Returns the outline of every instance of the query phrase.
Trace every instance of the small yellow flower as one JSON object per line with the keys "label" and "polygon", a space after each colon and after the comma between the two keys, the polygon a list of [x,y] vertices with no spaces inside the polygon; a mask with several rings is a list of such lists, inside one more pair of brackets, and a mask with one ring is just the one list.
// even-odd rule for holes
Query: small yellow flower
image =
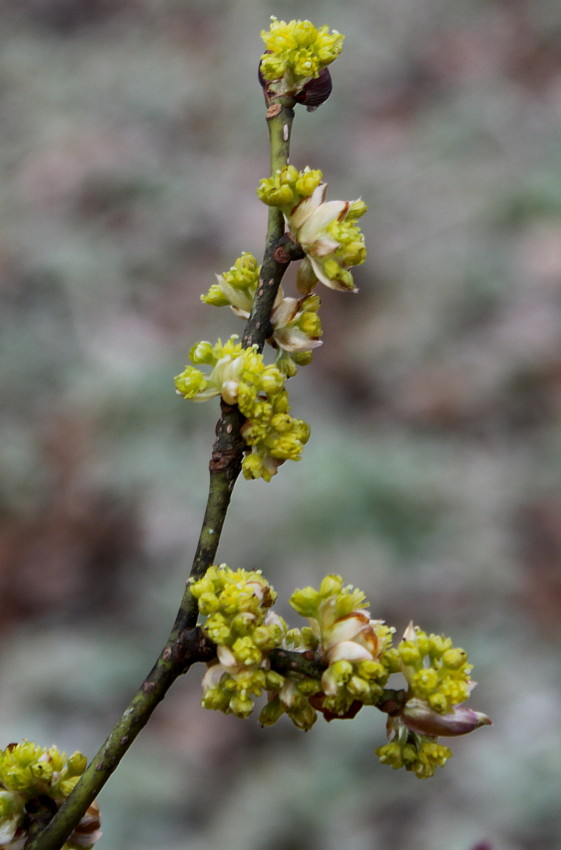
{"label": "small yellow flower", "polygon": [[215,306],[230,306],[237,316],[245,319],[249,317],[253,304],[254,297],[259,283],[259,266],[254,256],[249,253],[245,252],[235,261],[235,264],[228,271],[216,276],[217,283],[212,285],[207,294],[200,297],[203,302]]}

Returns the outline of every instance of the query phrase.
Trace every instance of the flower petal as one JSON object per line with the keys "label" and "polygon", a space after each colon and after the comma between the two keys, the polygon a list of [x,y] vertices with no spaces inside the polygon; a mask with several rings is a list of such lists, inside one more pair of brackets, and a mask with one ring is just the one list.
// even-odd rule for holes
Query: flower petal
{"label": "flower petal", "polygon": [[310,255],[309,257],[313,270],[319,281],[329,288],[337,291],[358,292],[358,288],[354,284],[352,276],[348,271],[341,267],[341,274],[335,278],[329,277],[324,271],[322,265],[317,259]]}
{"label": "flower petal", "polygon": [[350,201],[343,201],[334,200],[321,203],[305,218],[304,222],[297,227],[297,236],[298,240],[302,245],[313,243],[319,235],[332,221],[341,220],[347,211],[350,205]]}
{"label": "flower petal", "polygon": [[278,346],[284,350],[290,352],[299,352],[308,351],[322,345],[322,341],[318,339],[313,339],[308,336],[298,328],[282,328],[274,332],[273,337]]}
{"label": "flower petal", "polygon": [[[222,644],[217,647],[217,656],[222,667],[224,671],[237,671],[240,665],[231,649],[225,645]],[[214,669],[212,666],[210,670]]]}
{"label": "flower petal", "polygon": [[334,624],[330,627],[327,635],[330,646],[340,642],[352,640],[365,629],[370,628],[370,620],[366,612],[358,610],[336,620]]}
{"label": "flower petal", "polygon": [[273,310],[271,316],[271,323],[274,329],[286,326],[289,322],[293,320],[298,312],[303,299],[298,299],[290,297],[285,297]]}
{"label": "flower petal", "polygon": [[311,195],[303,198],[290,213],[289,220],[290,229],[294,232],[298,231],[309,217],[319,208],[324,204],[325,195],[327,190],[327,183],[320,182]]}
{"label": "flower petal", "polygon": [[223,677],[227,671],[225,667],[220,663],[216,663],[207,668],[202,680],[203,691],[217,687]]}
{"label": "flower petal", "polygon": [[373,660],[373,656],[371,652],[363,646],[354,641],[351,640],[347,641],[342,641],[332,646],[327,652],[327,656],[330,664],[340,660],[354,661],[369,660]]}

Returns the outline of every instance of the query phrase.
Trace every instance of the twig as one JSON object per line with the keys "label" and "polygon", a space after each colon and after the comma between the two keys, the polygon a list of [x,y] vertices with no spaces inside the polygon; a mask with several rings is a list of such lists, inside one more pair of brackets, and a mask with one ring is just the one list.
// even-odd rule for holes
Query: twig
{"label": "twig", "polygon": [[[208,647],[196,631],[197,605],[187,584],[174,626],[154,666],[125,711],[67,799],[44,830],[27,842],[25,850],[59,850],[117,766],[175,680],[189,669],[194,662],[208,660]],[[217,426],[217,434],[210,463],[210,485],[206,510],[190,575],[198,578],[214,563],[232,491],[240,471],[245,443],[239,433],[244,420],[237,407],[222,403],[222,414]],[[243,345],[247,347],[256,344],[261,351],[269,332],[269,317],[282,277],[295,252],[284,237],[284,219],[278,209],[269,208],[267,236],[259,289],[243,337]],[[293,116],[293,99],[284,97],[273,109],[267,111],[271,157],[271,173],[287,165]]]}

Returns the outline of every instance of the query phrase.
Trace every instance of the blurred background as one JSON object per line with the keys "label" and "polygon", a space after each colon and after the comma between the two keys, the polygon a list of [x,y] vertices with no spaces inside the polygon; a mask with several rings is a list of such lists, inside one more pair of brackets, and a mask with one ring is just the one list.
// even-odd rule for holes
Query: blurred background
{"label": "blurred background", "polygon": [[[345,49],[333,68],[334,95],[317,113],[296,112],[292,163],[324,169],[331,198],[365,198],[371,210],[364,220],[369,259],[357,272],[358,296],[321,291],[324,345],[290,387],[293,413],[311,423],[313,434],[300,464],[287,463],[271,484],[239,481],[218,555],[231,566],[264,570],[282,597],[332,571],[365,590],[375,615],[403,630],[410,619],[468,649],[479,684],[472,705],[492,715],[495,725],[453,743],[454,759],[429,782],[379,765],[373,751],[384,741],[384,717],[365,710],[352,722],[323,723],[306,736],[284,721],[271,730],[200,709],[200,671],[179,680],[100,797],[105,833],[99,848],[189,850],[555,850],[561,846],[560,685],[561,569],[561,16],[552,0],[348,0],[0,0],[0,319],[2,352],[0,486],[0,746],[24,737],[93,755],[153,662],[173,621],[195,547],[206,498],[208,461],[219,405],[191,405],[177,398],[172,385],[194,341],[242,331],[233,313],[202,306],[198,296],[245,250],[261,255],[267,215],[254,190],[268,168],[267,136],[256,69],[269,16],[304,17],[347,33]],[[296,625],[285,600],[279,610]]]}

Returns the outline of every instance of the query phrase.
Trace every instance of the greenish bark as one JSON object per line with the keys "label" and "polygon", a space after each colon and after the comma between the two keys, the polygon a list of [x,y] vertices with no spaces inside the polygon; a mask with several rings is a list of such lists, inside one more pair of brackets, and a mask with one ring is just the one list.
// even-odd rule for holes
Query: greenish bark
{"label": "greenish bark", "polygon": [[[280,283],[291,257],[285,252],[279,244],[285,234],[285,226],[283,214],[278,208],[269,207],[268,224],[264,256],[260,274],[259,289],[243,337],[243,343],[246,348],[257,343],[258,351],[262,350],[266,339],[271,335],[270,324],[270,316]],[[293,99],[285,97],[268,109],[267,116],[270,144],[270,160],[271,176],[288,164],[292,124],[294,118]]]}

